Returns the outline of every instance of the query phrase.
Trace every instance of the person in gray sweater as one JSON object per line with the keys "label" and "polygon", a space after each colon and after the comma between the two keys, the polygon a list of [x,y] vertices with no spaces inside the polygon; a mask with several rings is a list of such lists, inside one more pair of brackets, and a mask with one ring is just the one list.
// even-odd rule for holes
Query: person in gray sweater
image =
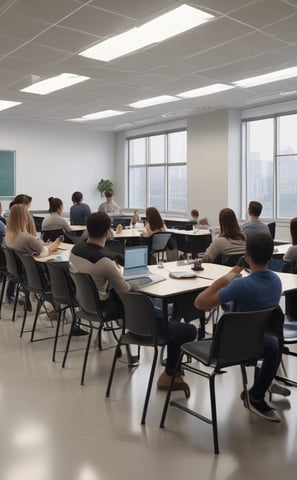
{"label": "person in gray sweater", "polygon": [[259,220],[263,207],[261,203],[257,201],[250,201],[247,214],[249,219],[241,227],[246,236],[249,236],[253,234],[262,233],[270,234],[270,230],[266,224]]}

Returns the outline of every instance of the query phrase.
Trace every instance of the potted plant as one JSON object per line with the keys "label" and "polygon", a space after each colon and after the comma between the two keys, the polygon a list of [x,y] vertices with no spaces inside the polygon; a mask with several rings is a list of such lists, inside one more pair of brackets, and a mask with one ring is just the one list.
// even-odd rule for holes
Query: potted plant
{"label": "potted plant", "polygon": [[113,184],[110,180],[106,179],[108,180],[101,179],[97,186],[97,190],[100,192],[101,196],[102,197],[103,197],[106,191],[113,188]]}

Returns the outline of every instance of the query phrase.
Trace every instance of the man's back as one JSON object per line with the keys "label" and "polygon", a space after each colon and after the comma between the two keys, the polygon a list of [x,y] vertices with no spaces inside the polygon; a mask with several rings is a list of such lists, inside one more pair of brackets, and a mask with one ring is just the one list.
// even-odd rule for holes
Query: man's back
{"label": "man's back", "polygon": [[259,220],[250,220],[246,222],[241,227],[246,236],[249,236],[253,234],[259,234],[261,233],[270,234],[269,228],[266,224]]}

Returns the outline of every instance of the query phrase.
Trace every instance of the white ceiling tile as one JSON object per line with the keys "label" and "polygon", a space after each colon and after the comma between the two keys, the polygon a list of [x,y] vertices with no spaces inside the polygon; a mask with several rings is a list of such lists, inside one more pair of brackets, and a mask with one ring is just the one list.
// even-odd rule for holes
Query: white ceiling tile
{"label": "white ceiling tile", "polygon": [[32,39],[37,35],[49,27],[49,24],[36,20],[31,19],[16,15],[10,14],[8,10],[8,12],[0,15],[0,29],[1,35],[11,38],[21,39],[26,41]]}
{"label": "white ceiling tile", "polygon": [[0,57],[4,55],[6,55],[13,51],[17,48],[22,45],[22,40],[11,38],[4,37],[0,36]]}
{"label": "white ceiling tile", "polygon": [[296,13],[296,7],[284,3],[279,0],[262,0],[252,4],[248,5],[230,14],[231,17],[236,19],[242,22],[257,28],[260,28],[279,20],[279,19]]}
{"label": "white ceiling tile", "polygon": [[135,22],[132,20],[116,14],[111,13],[88,6],[85,6],[80,10],[64,20],[59,25],[64,26],[87,33],[96,35],[100,37],[112,36],[135,26]]}
{"label": "white ceiling tile", "polygon": [[276,38],[280,40],[297,43],[297,14],[296,14],[287,19],[280,20],[272,25],[262,30],[274,36]]}
{"label": "white ceiling tile", "polygon": [[94,35],[90,35],[82,32],[60,26],[56,26],[39,35],[37,39],[36,37],[35,43],[41,45],[69,52],[76,53],[81,51],[86,48],[91,44],[99,42],[100,38]]}
{"label": "white ceiling tile", "polygon": [[157,16],[158,15],[158,11],[171,5],[173,2],[169,0],[151,0],[147,1],[133,0],[93,0],[91,5],[104,9],[111,12],[115,12],[120,14],[126,16],[137,19],[141,19],[153,13]]}
{"label": "white ceiling tile", "polygon": [[190,0],[190,2],[186,2],[194,6],[196,6],[199,8],[211,9],[215,11],[220,12],[225,14],[235,9],[236,9],[240,8],[248,3],[251,3],[244,0]]}
{"label": "white ceiling tile", "polygon": [[73,0],[20,0],[13,3],[9,10],[11,13],[43,21],[50,23],[55,22],[66,16],[70,14],[74,11],[82,7]]}

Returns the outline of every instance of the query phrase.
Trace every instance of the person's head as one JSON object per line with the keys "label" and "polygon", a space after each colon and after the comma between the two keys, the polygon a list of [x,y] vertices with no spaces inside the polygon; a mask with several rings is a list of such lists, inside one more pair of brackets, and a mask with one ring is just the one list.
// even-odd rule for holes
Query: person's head
{"label": "person's head", "polygon": [[36,235],[36,230],[34,222],[32,217],[28,211],[25,205],[21,204],[16,204],[11,207],[10,214],[7,223],[6,232],[8,235],[11,234],[15,236],[23,232],[33,234],[31,235]]}
{"label": "person's head", "polygon": [[219,215],[220,233],[219,237],[225,237],[229,239],[245,239],[245,235],[242,232],[239,225],[235,214],[233,210],[229,208],[225,208],[220,211]]}
{"label": "person's head", "polygon": [[264,233],[251,234],[253,235],[248,236],[246,246],[246,259],[250,264],[251,260],[254,264],[264,267],[263,266],[267,265],[271,258],[273,253],[274,245],[273,240],[270,234]]}
{"label": "person's head", "polygon": [[25,206],[28,210],[30,208],[32,200],[32,197],[26,194],[18,194],[10,204],[10,209],[11,207],[11,206],[21,204]]}
{"label": "person's head", "polygon": [[105,195],[106,199],[107,202],[111,202],[113,197],[113,195],[114,193],[112,189],[109,189],[105,191]]}
{"label": "person's head", "polygon": [[199,213],[197,209],[192,209],[191,212],[191,217],[194,219],[198,219],[199,215]]}
{"label": "person's head", "polygon": [[263,207],[261,203],[257,201],[250,201],[249,204],[248,209],[248,213],[250,216],[257,217],[257,218],[261,215],[262,209]]}
{"label": "person's head", "polygon": [[56,213],[60,215],[63,211],[63,204],[62,200],[58,198],[50,197],[49,199],[48,197],[49,207],[49,213]]}
{"label": "person's head", "polygon": [[111,220],[109,216],[104,212],[101,211],[90,214],[87,219],[87,230],[89,234],[90,237],[94,239],[99,239],[103,237],[107,237],[109,229],[111,228]]}
{"label": "person's head", "polygon": [[146,210],[146,219],[152,231],[156,230],[161,229],[164,227],[164,223],[158,210],[154,207],[148,207]]}
{"label": "person's head", "polygon": [[72,194],[72,202],[75,204],[81,203],[83,199],[83,194],[80,192],[77,191]]}
{"label": "person's head", "polygon": [[290,222],[290,231],[292,242],[293,245],[297,245],[297,217],[294,217]]}

